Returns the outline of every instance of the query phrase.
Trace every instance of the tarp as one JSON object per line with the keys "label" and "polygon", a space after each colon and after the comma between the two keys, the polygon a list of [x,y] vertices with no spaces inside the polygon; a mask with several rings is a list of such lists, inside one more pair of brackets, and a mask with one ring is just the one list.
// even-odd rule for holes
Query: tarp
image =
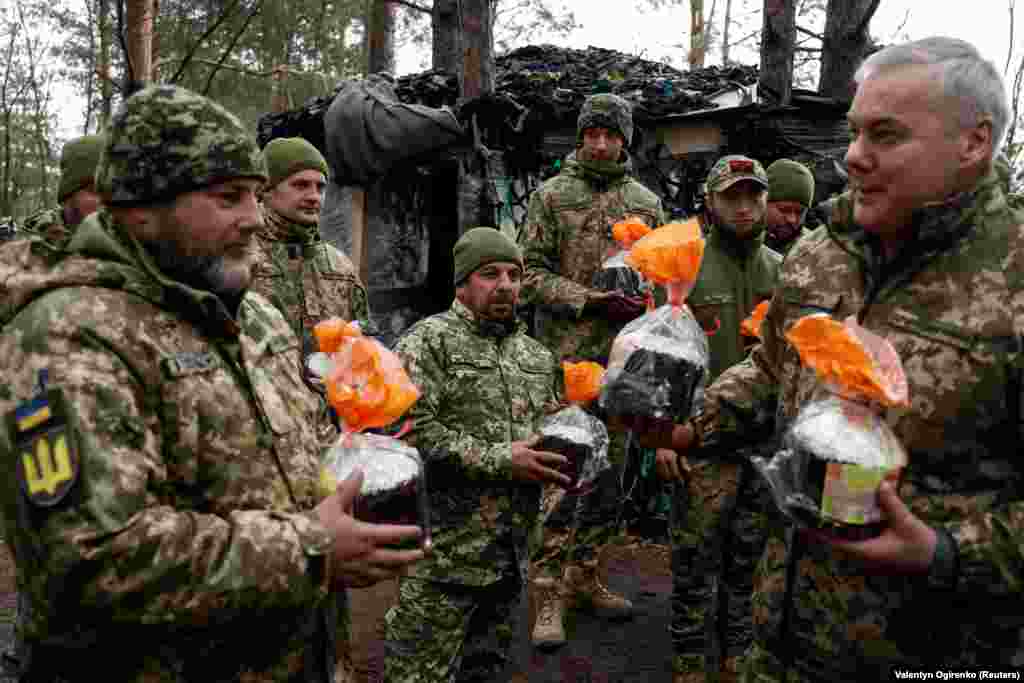
{"label": "tarp", "polygon": [[372,75],[365,79],[348,81],[340,89],[332,102],[324,119],[327,156],[335,183],[361,185],[369,184],[386,173],[394,164],[443,148],[459,140],[464,134],[463,128],[450,109],[400,103],[390,82],[382,76]]}

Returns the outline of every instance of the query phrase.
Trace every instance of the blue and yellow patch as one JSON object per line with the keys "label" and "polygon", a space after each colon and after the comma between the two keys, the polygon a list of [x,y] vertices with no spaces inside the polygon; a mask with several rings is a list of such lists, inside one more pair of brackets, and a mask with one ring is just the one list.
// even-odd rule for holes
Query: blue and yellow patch
{"label": "blue and yellow patch", "polygon": [[79,475],[80,463],[73,435],[70,430],[60,390],[51,388],[17,406],[6,418],[17,456],[16,466],[21,487],[30,502],[41,507],[49,507],[57,504],[68,494]]}

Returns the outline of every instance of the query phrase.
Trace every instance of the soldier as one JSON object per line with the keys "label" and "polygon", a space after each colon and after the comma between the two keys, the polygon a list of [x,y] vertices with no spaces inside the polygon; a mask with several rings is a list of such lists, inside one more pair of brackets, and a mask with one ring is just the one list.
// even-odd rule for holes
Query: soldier
{"label": "soldier", "polygon": [[803,227],[807,213],[814,201],[815,185],[814,176],[807,167],[798,162],[787,159],[779,159],[768,166],[767,173],[769,184],[765,245],[785,256],[789,249],[801,235],[808,231]]}
{"label": "soldier", "polygon": [[35,282],[36,292],[0,333],[4,383],[0,396],[0,454],[6,469],[0,496],[4,535],[16,558],[18,590],[31,597],[21,681],[333,681],[335,590],[395,576],[423,553],[387,549],[384,545],[419,535],[419,527],[365,525],[346,514],[362,482],[358,473],[322,502],[317,497],[319,452],[310,428],[316,407],[298,372],[295,353],[298,341],[279,311],[257,294],[246,294],[252,271],[252,237],[262,224],[256,194],[267,177],[257,146],[237,118],[213,102],[181,88],[154,85],[127,99],[113,118],[96,174],[105,207],[86,219],[67,248],[67,255]]}
{"label": "soldier", "polygon": [[[632,177],[628,148],[632,141],[633,123],[630,103],[613,94],[596,94],[585,100],[578,118],[576,150],[567,157],[558,176],[545,182],[530,198],[527,221],[520,238],[526,264],[523,295],[535,308],[537,338],[560,359],[593,360],[606,365],[613,339],[625,324],[645,312],[644,301],[639,297],[596,289],[590,284],[606,258],[618,248],[611,234],[613,224],[627,217],[637,218],[656,228],[665,222],[660,198]],[[574,530],[547,528],[544,547],[556,549],[555,559],[546,566],[562,569],[553,575],[539,576],[537,586],[541,602],[532,638],[537,646],[564,644],[563,612],[567,600],[575,599],[608,616],[629,616],[633,604],[624,597],[613,593],[600,581],[598,563],[601,550],[617,534],[623,503],[620,482],[624,458],[624,438],[613,442],[609,453],[614,465],[597,480],[595,490],[585,498],[574,514]]]}
{"label": "soldier", "polygon": [[37,212],[25,220],[22,230],[25,236],[39,235],[51,246],[62,247],[67,243],[76,228],[87,217],[98,209],[100,201],[95,185],[96,168],[103,145],[103,137],[99,135],[87,135],[69,141],[63,148],[60,161],[61,175],[58,191],[59,206]]}
{"label": "soldier", "polygon": [[[754,470],[742,465],[742,460],[680,462],[675,451],[664,448],[657,453],[657,471],[666,481],[678,481],[672,500],[671,531],[673,588],[671,632],[672,636],[674,681],[680,683],[735,678],[740,656],[750,642],[750,596],[754,565],[762,550],[764,518],[759,509]],[[771,297],[782,257],[763,244],[769,178],[759,161],[740,155],[728,155],[716,161],[705,182],[707,200],[702,218],[708,236],[699,277],[687,301],[699,322],[708,332],[710,353],[709,382],[746,356],[746,344],[740,332],[741,323],[760,302]]]}
{"label": "soldier", "polygon": [[341,251],[321,239],[319,228],[321,204],[329,172],[326,160],[314,146],[302,138],[278,138],[267,144],[263,151],[270,179],[261,195],[265,226],[257,235],[258,258],[253,287],[283,311],[303,343],[304,354],[317,350],[311,328],[322,319],[333,317],[360,321],[365,333],[371,327],[367,293],[348,257]]}
{"label": "soldier", "polygon": [[515,243],[494,228],[472,228],[454,246],[456,298],[449,310],[416,323],[395,346],[421,396],[410,412],[412,428],[407,437],[427,461],[434,552],[399,582],[399,601],[386,614],[387,657],[385,661],[385,680],[406,683],[498,680],[510,662],[510,649],[519,639],[518,606],[527,574],[527,535],[539,512],[541,485],[546,481],[566,487],[570,479],[553,468],[566,465],[563,455],[532,450],[539,418],[558,407],[561,383],[552,354],[526,334],[514,315],[522,276],[522,257]]}
{"label": "soldier", "polygon": [[841,320],[854,314],[864,327],[887,338],[901,358],[909,388],[910,408],[882,414],[909,454],[899,487],[883,484],[877,499],[888,522],[879,536],[865,541],[842,541],[821,533],[791,534],[787,543],[771,538],[758,567],[754,597],[755,640],[745,660],[745,681],[859,681],[891,679],[895,670],[1011,669],[1024,657],[1024,600],[1021,593],[1024,508],[1022,481],[1024,354],[1024,236],[1019,214],[1009,208],[993,160],[1009,120],[1005,87],[997,69],[968,42],[936,37],[884,48],[867,58],[856,74],[857,89],[848,117],[853,138],[846,155],[851,189],[840,197],[827,227],[799,241],[787,257],[763,329],[763,341],[744,362],[726,371],[707,392],[703,414],[683,425],[632,424],[645,430],[644,440],[707,459],[724,457],[736,443],[770,435],[775,418],[785,427],[819,390],[814,373],[804,368],[783,335],[800,316],[822,312]]}

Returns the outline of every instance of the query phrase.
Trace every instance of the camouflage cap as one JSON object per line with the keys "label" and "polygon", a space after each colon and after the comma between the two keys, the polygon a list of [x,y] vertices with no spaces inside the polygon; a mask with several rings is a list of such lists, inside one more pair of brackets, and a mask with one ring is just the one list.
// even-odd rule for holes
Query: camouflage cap
{"label": "camouflage cap", "polygon": [[103,137],[99,135],[85,135],[69,141],[63,147],[60,160],[61,175],[58,191],[58,201],[62,203],[70,196],[81,189],[94,183],[97,165],[104,143]]}
{"label": "camouflage cap", "polygon": [[770,186],[766,171],[758,161],[742,155],[728,155],[719,159],[713,166],[706,179],[705,185],[708,192],[720,192],[742,180],[753,180],[761,185],[766,189]]}
{"label": "camouflage cap", "polygon": [[105,202],[111,205],[145,204],[170,200],[181,194],[232,178],[249,177],[266,180],[268,176],[265,163],[255,140],[237,117],[212,100],[178,86],[158,85],[145,88],[126,100],[112,119],[97,169],[96,185]]}
{"label": "camouflage cap", "polygon": [[577,144],[582,143],[582,132],[587,128],[602,127],[619,132],[623,137],[627,148],[632,144],[633,126],[632,107],[629,102],[619,96],[608,93],[602,93],[588,97],[582,105],[577,124]]}

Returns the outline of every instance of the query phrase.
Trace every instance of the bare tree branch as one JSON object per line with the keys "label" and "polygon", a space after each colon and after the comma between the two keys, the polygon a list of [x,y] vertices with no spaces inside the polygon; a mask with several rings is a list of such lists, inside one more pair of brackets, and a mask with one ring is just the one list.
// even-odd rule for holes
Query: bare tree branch
{"label": "bare tree branch", "polygon": [[1009,24],[1009,43],[1007,53],[1006,62],[1004,68],[1004,76],[1007,74],[1010,67],[1013,51],[1014,36],[1015,0],[1008,0]]}
{"label": "bare tree branch", "polygon": [[815,33],[797,25],[796,27],[796,31],[803,34],[815,39],[823,41],[825,36]]}
{"label": "bare tree branch", "polygon": [[233,0],[231,6],[222,13],[217,19],[199,38],[191,47],[183,59],[178,69],[169,80],[170,83],[177,83],[195,54],[207,38],[215,32],[225,20],[231,16],[236,8],[240,4],[241,0]]}
{"label": "bare tree branch", "polygon": [[208,94],[214,78],[242,36],[246,31],[253,18],[259,13],[262,7],[262,0],[254,6],[254,7],[245,20],[242,27],[234,37],[229,45],[226,47],[216,65],[209,75],[205,85],[201,92],[204,95]]}
{"label": "bare tree branch", "polygon": [[391,0],[396,4],[401,5],[410,9],[424,13],[428,14],[432,14],[432,8],[417,4],[408,0]]}

